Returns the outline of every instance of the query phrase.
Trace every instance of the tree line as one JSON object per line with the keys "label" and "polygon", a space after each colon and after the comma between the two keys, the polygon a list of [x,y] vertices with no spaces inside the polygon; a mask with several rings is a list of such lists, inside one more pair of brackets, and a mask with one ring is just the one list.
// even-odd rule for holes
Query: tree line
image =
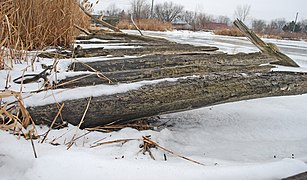
{"label": "tree line", "polygon": [[[154,0],[131,0],[130,3],[130,7],[127,11],[119,8],[114,4],[110,5],[107,9],[99,12],[99,14],[106,16],[118,17],[124,19],[129,19],[131,14],[135,20],[142,19],[158,19],[164,22],[184,22],[190,25],[192,30],[201,30],[206,29],[206,26],[210,23],[217,23],[224,24],[230,27],[232,26],[232,19],[226,16],[215,16],[207,14],[202,12],[190,11],[184,9],[184,6],[175,3],[171,1],[170,2],[158,3],[154,4]],[[251,26],[254,31],[258,33],[271,34],[285,32],[290,32],[307,33],[307,19],[301,21],[296,23],[295,21],[287,22],[285,19],[281,18],[280,19],[276,19],[269,22],[259,19],[253,19],[251,22]],[[234,11],[234,16],[242,21],[246,21],[249,16],[251,7],[250,5],[242,5],[237,7]]]}

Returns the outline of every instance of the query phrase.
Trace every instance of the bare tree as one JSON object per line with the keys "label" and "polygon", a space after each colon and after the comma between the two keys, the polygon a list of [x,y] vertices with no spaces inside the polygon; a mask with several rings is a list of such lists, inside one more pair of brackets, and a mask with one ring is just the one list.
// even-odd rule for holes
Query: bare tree
{"label": "bare tree", "polygon": [[201,13],[197,15],[196,19],[196,23],[197,29],[205,29],[209,23],[214,22],[214,19],[212,15],[208,15],[204,13]]}
{"label": "bare tree", "polygon": [[182,13],[181,16],[181,20],[185,21],[186,22],[190,25],[192,26],[193,30],[196,30],[196,21],[197,13],[192,11],[186,11]]}
{"label": "bare tree", "polygon": [[301,24],[302,29],[304,33],[307,33],[307,19],[303,19],[305,20],[301,20],[300,24]]}
{"label": "bare tree", "polygon": [[183,11],[184,7],[181,5],[175,4],[172,2],[165,2],[162,4],[157,4],[155,7],[155,14],[157,18],[163,21],[167,22],[171,22],[180,15]]}
{"label": "bare tree", "polygon": [[181,19],[186,22],[190,24],[193,24],[191,23],[195,22],[196,14],[197,16],[196,12],[190,11],[186,11],[181,14]]}
{"label": "bare tree", "polygon": [[152,0],[151,5],[151,13],[150,14],[152,19],[154,16],[154,0]]}
{"label": "bare tree", "polygon": [[283,31],[282,29],[285,25],[286,24],[286,20],[284,19],[277,19],[273,20],[269,23],[271,24],[268,24],[266,29],[266,33],[279,33]]}
{"label": "bare tree", "polygon": [[150,11],[151,7],[150,4],[148,4],[146,0],[133,0],[131,3],[131,13],[133,14],[135,19],[146,19],[150,17]]}
{"label": "bare tree", "polygon": [[106,10],[102,11],[99,12],[100,15],[107,16],[121,16],[119,15],[123,12],[122,11],[121,9],[117,7],[115,3],[113,3],[107,7]]}
{"label": "bare tree", "polygon": [[235,17],[244,22],[249,15],[250,13],[251,6],[249,5],[240,5],[239,7],[238,5],[235,11]]}
{"label": "bare tree", "polygon": [[218,16],[217,19],[217,23],[221,23],[225,24],[230,25],[230,21],[231,21],[229,17],[225,16]]}
{"label": "bare tree", "polygon": [[264,20],[260,20],[254,19],[252,22],[252,29],[257,33],[263,33],[266,27],[266,22]]}

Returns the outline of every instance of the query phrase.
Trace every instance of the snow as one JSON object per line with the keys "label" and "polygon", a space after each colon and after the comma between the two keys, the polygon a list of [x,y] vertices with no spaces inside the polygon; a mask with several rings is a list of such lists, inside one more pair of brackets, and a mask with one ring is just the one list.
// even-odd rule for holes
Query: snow
{"label": "snow", "polygon": [[98,44],[100,43],[96,44],[95,43],[87,44],[80,44],[76,43],[75,46],[80,46],[84,49],[95,48],[101,48],[103,47],[105,49],[129,49],[142,48],[142,46],[133,46],[129,45],[126,43],[120,43],[104,44]]}
{"label": "snow", "polygon": [[[56,99],[56,102],[62,102],[66,100],[79,99],[90,97],[96,97],[104,95],[108,95],[127,92],[128,91],[135,90],[141,88],[142,86],[156,84],[164,81],[168,81],[172,82],[183,78],[163,78],[165,79],[161,79],[149,81],[143,81],[132,83],[126,83],[114,85],[100,85],[81,87],[70,89],[65,90],[61,89],[52,90],[50,91],[33,94],[29,97],[23,100],[26,107],[36,106],[40,106],[54,103]],[[187,77],[182,77],[185,78],[189,78]]]}
{"label": "snow", "polygon": [[[34,159],[31,143],[23,138],[19,139],[8,132],[0,131],[0,180],[14,180],[23,179],[27,180],[72,179],[95,179],[99,178],[110,179],[279,179],[307,171],[307,94],[302,95],[264,98],[224,104],[184,112],[162,115],[157,123],[165,125],[153,130],[138,131],[129,127],[116,132],[107,133],[93,132],[77,140],[75,144],[67,151],[67,144],[73,137],[75,133],[77,137],[88,132],[85,130],[79,130],[73,126],[58,130],[52,130],[44,143],[40,143],[41,139],[33,141],[39,158]],[[114,85],[99,85],[91,87],[66,90],[57,90],[36,94],[24,99],[27,105],[41,105],[51,102],[51,94],[53,93],[58,101],[74,98],[78,98],[123,92],[163,81],[177,81],[177,77],[157,80]],[[258,52],[256,48],[244,38],[217,36],[209,32],[198,32],[177,31],[173,32],[143,32],[146,34],[160,36],[179,42],[190,43],[196,45],[207,45],[218,46],[221,50],[229,53],[244,52]],[[297,68],[292,68],[277,66],[272,71],[284,71],[307,72],[307,42],[264,39],[265,41],[274,43],[303,67]],[[175,156],[160,149],[151,149],[156,160],[152,160],[148,154],[141,154],[139,146],[142,140],[135,140],[124,143],[116,143],[90,148],[97,143],[120,139],[131,138],[140,139],[151,134],[151,139],[160,145],[181,155],[205,164],[205,166],[198,165]],[[55,60],[46,58],[41,58],[34,64],[32,72],[30,64],[15,64],[13,70],[0,71],[0,81],[5,82],[8,74],[13,79],[22,75],[24,69],[26,74],[42,72],[41,64],[52,65]],[[57,69],[60,73],[57,78],[61,79],[77,75],[90,74],[94,72],[66,72],[70,63],[74,61],[90,62],[116,59],[135,58],[137,57],[108,57],[84,58],[60,60]],[[26,97],[30,91],[40,89],[42,82],[22,86]],[[45,126],[36,126],[38,134],[42,135],[49,129]],[[9,83],[11,90],[20,91],[20,85]],[[0,89],[4,89],[5,83],[0,83]],[[58,147],[51,145],[52,141],[58,143]],[[90,92],[89,95],[84,95],[84,91]],[[105,47],[103,43],[98,47]],[[166,154],[167,161],[163,160]],[[51,79],[56,78],[52,74]],[[95,39],[91,41],[99,41]]]}
{"label": "snow", "polygon": [[[38,159],[34,159],[30,142],[23,139],[18,140],[7,132],[0,131],[0,159],[0,169],[1,179],[65,179],[70,178],[79,179],[103,177],[107,179],[142,179],[146,178],[153,179],[259,179],[279,179],[303,172],[307,170],[307,138],[306,127],[307,123],[305,119],[307,112],[304,106],[307,99],[307,95],[285,97],[265,98],[226,104],[189,111],[161,116],[161,120],[172,120],[167,123],[173,125],[156,131],[149,130],[142,131],[126,128],[118,132],[106,133],[93,132],[77,140],[75,145],[68,150],[65,144],[70,141],[76,131],[76,127],[70,126],[64,129],[51,131],[47,138],[46,143],[41,144],[36,139],[35,143]],[[130,141],[126,143],[117,143],[90,148],[98,140],[105,138],[101,142],[129,138],[139,138],[150,135],[152,139],[161,145],[175,152],[203,163],[207,166],[202,166],[179,158],[161,150],[153,149],[152,152],[157,160],[151,160],[148,154],[139,153],[141,141]],[[38,128],[39,134],[46,132],[48,127]],[[78,129],[77,136],[81,136],[88,131]],[[60,146],[53,146],[49,144],[54,139]],[[164,161],[163,154],[167,155],[167,161]]]}

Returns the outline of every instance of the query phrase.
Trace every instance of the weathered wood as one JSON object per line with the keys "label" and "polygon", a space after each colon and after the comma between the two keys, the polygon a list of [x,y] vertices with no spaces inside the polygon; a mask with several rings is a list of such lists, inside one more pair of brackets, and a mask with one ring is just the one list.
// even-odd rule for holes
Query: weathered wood
{"label": "weathered wood", "polygon": [[[75,63],[70,67],[76,71],[92,71],[91,67],[101,72],[114,83],[120,83],[133,82],[145,80],[151,80],[172,77],[177,77],[210,74],[216,72],[239,72],[243,73],[254,72],[269,72],[272,66],[268,65],[264,65],[260,66],[260,64],[266,64],[273,60],[259,53],[243,54],[244,53],[235,55],[219,54],[211,55],[205,54],[183,55],[153,55],[140,58],[125,59],[121,59],[88,63],[86,65],[83,63]],[[79,80],[64,86],[65,88],[79,86],[84,86],[96,84],[109,84],[109,80],[103,80],[94,74],[93,75]],[[60,84],[79,78],[83,76],[77,76],[75,77],[71,77],[64,80],[59,83]]]}
{"label": "weathered wood", "polygon": [[[82,127],[92,127],[107,124],[113,122],[126,122],[135,119],[147,117],[165,113],[173,112],[213,105],[222,103],[255,98],[283,95],[303,94],[307,92],[307,76],[303,74],[287,73],[275,73],[252,73],[248,74],[236,73],[216,73],[204,76],[179,80],[175,82],[163,82],[158,84],[141,87],[139,90],[134,90],[123,93],[106,96],[94,97],[91,102],[89,109]],[[65,101],[65,106],[62,111],[62,115],[63,119],[77,126],[82,116],[84,108],[87,103],[88,99],[77,99],[75,100]],[[51,119],[56,116],[57,108],[56,104],[28,108],[33,118],[39,123],[49,124]]]}
{"label": "weathered wood", "polygon": [[131,20],[135,28],[137,29],[141,36],[145,36],[144,35],[136,24],[133,18],[133,14],[131,14]]}
{"label": "weathered wood", "polygon": [[[79,56],[86,57],[106,55],[120,56],[131,55],[143,55],[137,58],[126,58],[100,61],[87,63],[87,66],[78,62],[71,65],[71,69],[78,71],[99,71],[110,79],[115,83],[133,82],[145,80],[160,79],[168,77],[175,77],[192,76],[189,78],[182,78],[175,82],[162,82],[157,84],[145,86],[139,89],[117,94],[94,97],[91,102],[82,127],[91,127],[103,125],[116,122],[123,122],[170,112],[175,112],[195,108],[229,102],[255,98],[281,95],[300,94],[307,92],[307,76],[301,73],[275,72],[270,72],[271,66],[265,64],[276,61],[276,57],[269,56],[262,53],[255,53],[247,54],[241,53],[233,55],[211,52],[218,49],[214,47],[198,47],[170,42],[164,39],[158,40],[150,40],[141,36],[127,36],[120,33],[111,33],[113,34],[93,35],[79,39],[88,40],[94,37],[102,39],[107,39],[113,42],[119,41],[129,43],[134,45],[139,44],[143,48],[127,49],[82,49],[75,53]],[[65,106],[62,111],[62,116],[64,120],[76,125],[79,123],[88,100],[85,98],[65,101]],[[56,103],[44,106],[28,108],[33,118],[39,123],[50,124],[56,115],[57,107]],[[79,80],[76,84],[66,84],[65,87],[86,86],[109,82],[101,79],[93,75]],[[63,83],[79,77],[67,78]]]}
{"label": "weathered wood", "polygon": [[[234,65],[243,65],[241,66],[250,65],[255,65],[266,64],[270,62],[274,61],[274,59],[264,55],[260,53],[254,53],[246,54],[242,53],[233,55],[225,54],[205,54],[199,53],[192,55],[188,54],[184,54],[152,55],[145,56],[136,58],[132,58],[128,59],[126,58],[114,60],[103,61],[91,62],[87,64],[97,70],[103,72],[122,71],[138,69],[157,68],[173,67],[177,66],[196,65],[211,65],[220,64],[221,66]],[[75,62],[73,65],[75,71],[86,71],[91,70],[87,67],[86,67],[81,63]]]}
{"label": "weathered wood", "polygon": [[294,67],[299,67],[299,65],[289,57],[280,51],[274,44],[270,43],[266,43],[263,41],[251,30],[241,21],[238,19],[234,21],[234,24],[252,43],[264,53],[275,58],[280,61],[278,63],[282,65]]}
{"label": "weathered wood", "polygon": [[[87,86],[102,84],[110,84],[111,79],[111,84],[122,83],[128,83],[146,80],[153,80],[167,78],[175,78],[185,76],[204,75],[208,75],[215,72],[257,72],[269,72],[272,66],[265,65],[267,66],[249,65],[244,66],[240,65],[230,65],[226,66],[218,64],[214,65],[192,65],[171,67],[159,68],[145,69],[141,69],[122,71],[108,72],[102,73],[109,79],[103,79],[99,78],[95,73],[87,77],[81,78],[85,75],[76,76],[67,78],[59,83],[59,84],[66,84],[59,87],[67,88]],[[64,83],[69,82],[79,78],[80,80],[67,84]]]}
{"label": "weathered wood", "polygon": [[187,52],[185,53],[192,52],[213,52],[218,50],[218,48],[217,47],[205,46],[194,47],[194,46],[186,44],[168,43],[162,44],[164,43],[158,44],[154,43],[150,44],[138,43],[132,43],[130,44],[122,44],[122,46],[132,45],[135,46],[139,46],[139,48],[131,48],[111,49],[97,48],[79,49],[78,51],[66,52],[67,51],[61,52],[45,52],[38,55],[40,57],[46,58],[59,57],[67,58],[76,57],[93,57],[111,55],[117,57],[126,55],[127,56],[138,56],[152,54],[174,54],[180,52]]}

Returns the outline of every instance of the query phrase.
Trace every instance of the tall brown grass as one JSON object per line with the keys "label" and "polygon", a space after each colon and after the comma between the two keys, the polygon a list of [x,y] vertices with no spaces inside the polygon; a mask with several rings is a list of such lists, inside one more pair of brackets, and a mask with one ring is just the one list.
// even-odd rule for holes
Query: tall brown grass
{"label": "tall brown grass", "polygon": [[[139,29],[144,30],[159,31],[163,31],[172,30],[172,24],[168,22],[163,22],[156,19],[138,19],[140,20],[136,20],[135,22],[139,28]],[[135,30],[135,28],[131,21],[126,19],[121,19],[117,25],[117,27],[120,29],[127,29],[131,30],[131,29]]]}
{"label": "tall brown grass", "polygon": [[0,3],[0,46],[0,68],[4,66],[3,57],[4,51],[3,47],[6,47],[10,49],[21,50],[43,49],[44,47],[51,46],[59,46],[68,47],[72,45],[74,38],[79,32],[74,26],[74,24],[83,27],[87,26],[89,22],[88,18],[83,13],[79,8],[77,4],[79,0],[2,0]]}
{"label": "tall brown grass", "polygon": [[214,34],[218,35],[231,36],[240,37],[244,37],[245,35],[236,28],[231,28],[229,29],[222,29],[213,31],[214,33]]}

